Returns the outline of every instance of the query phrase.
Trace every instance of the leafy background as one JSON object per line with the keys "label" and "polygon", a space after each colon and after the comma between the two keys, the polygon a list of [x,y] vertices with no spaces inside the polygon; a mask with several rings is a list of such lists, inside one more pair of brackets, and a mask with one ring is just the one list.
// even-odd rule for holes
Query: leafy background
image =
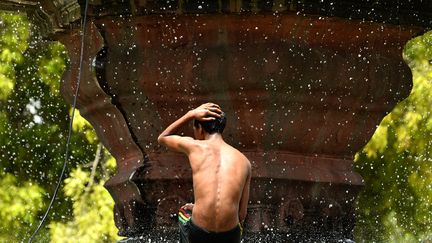
{"label": "leafy background", "polygon": [[409,97],[397,105],[392,112],[385,117],[369,142],[356,156],[355,161],[356,170],[363,176],[366,185],[357,201],[357,223],[355,234],[358,240],[368,242],[413,242],[432,241],[432,116],[431,112],[432,106],[432,31],[415,38],[407,43],[404,50],[404,56],[413,73],[413,89]]}
{"label": "leafy background", "polygon": [[[70,109],[58,93],[61,76],[67,65],[67,53],[60,43],[43,41],[33,32],[26,17],[18,14],[0,12],[0,242],[15,242],[26,241],[38,224],[53,191],[63,163]],[[363,176],[366,186],[357,199],[357,224],[355,230],[355,240],[359,242],[407,242],[432,241],[432,112],[432,31],[408,42],[404,51],[404,55],[413,72],[414,86],[411,95],[384,118],[371,140],[355,157],[355,168]],[[48,222],[36,240],[42,242],[114,242],[119,240],[113,218],[113,201],[102,185],[115,171],[115,161],[98,140],[92,127],[78,113],[74,119],[71,147],[72,154],[62,189],[52,211]]]}
{"label": "leafy background", "polygon": [[[61,76],[67,65],[67,54],[64,47],[56,42],[46,42],[33,33],[26,17],[22,15],[0,12],[0,242],[15,242],[26,241],[38,225],[54,189],[64,161],[65,144],[71,111],[70,106],[65,103],[59,92]],[[78,112],[74,120],[71,147],[71,158],[63,185],[47,223],[37,238],[38,242],[114,242],[118,240],[117,231],[114,225],[113,212],[114,202],[102,185],[115,171],[115,160],[101,145],[92,127]]]}

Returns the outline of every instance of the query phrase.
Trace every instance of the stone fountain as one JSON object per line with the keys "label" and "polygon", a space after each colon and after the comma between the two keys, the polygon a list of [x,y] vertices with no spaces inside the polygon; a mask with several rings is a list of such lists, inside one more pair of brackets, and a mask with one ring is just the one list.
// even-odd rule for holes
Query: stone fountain
{"label": "stone fountain", "polygon": [[[214,1],[90,0],[82,79],[77,105],[81,113],[94,127],[100,139],[117,161],[117,173],[105,185],[115,201],[115,219],[120,235],[132,239],[157,232],[176,232],[175,212],[182,204],[193,200],[191,173],[186,157],[161,149],[156,140],[161,130],[188,110],[208,101],[220,104],[229,117],[224,137],[231,144],[243,152],[252,162],[253,174],[246,229],[249,241],[256,237],[273,242],[352,238],[352,230],[355,224],[354,201],[363,184],[361,176],[352,169],[353,157],[368,141],[383,117],[400,101],[409,95],[412,85],[412,75],[402,56],[403,47],[407,41],[423,32],[432,22],[432,4],[424,1],[400,1],[397,6],[391,1],[370,4],[366,1],[288,1],[234,0]],[[84,1],[69,0],[45,1],[27,1],[7,0],[0,3],[1,9],[26,11],[35,26],[44,36],[62,42],[69,52],[70,64],[62,82],[61,92],[70,104],[75,92],[79,66],[80,24],[84,9]],[[167,234],[166,238],[173,239],[177,236]]]}

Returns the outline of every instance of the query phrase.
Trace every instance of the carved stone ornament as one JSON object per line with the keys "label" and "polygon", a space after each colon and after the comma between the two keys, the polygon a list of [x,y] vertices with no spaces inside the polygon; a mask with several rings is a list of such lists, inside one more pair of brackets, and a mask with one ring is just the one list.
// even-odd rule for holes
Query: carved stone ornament
{"label": "carved stone ornament", "polygon": [[33,27],[38,34],[43,37],[47,37],[55,33],[63,31],[73,25],[80,22],[81,18],[81,7],[77,0],[57,0],[51,1],[45,0],[46,1],[34,0],[2,0],[0,3],[0,10],[2,10],[26,13],[31,21]]}

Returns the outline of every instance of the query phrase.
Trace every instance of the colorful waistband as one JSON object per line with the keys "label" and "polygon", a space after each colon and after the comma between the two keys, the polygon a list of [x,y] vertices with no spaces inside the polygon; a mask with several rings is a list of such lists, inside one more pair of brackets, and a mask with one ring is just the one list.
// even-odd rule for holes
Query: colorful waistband
{"label": "colorful waistband", "polygon": [[178,218],[180,222],[184,223],[188,222],[191,218],[191,214],[182,208],[181,207],[178,214]]}
{"label": "colorful waistband", "polygon": [[[182,208],[181,207],[178,213],[178,218],[181,223],[185,224],[189,221],[191,220],[191,211],[187,210],[185,210]],[[238,223],[238,226],[240,230],[242,236],[244,230],[242,225],[240,224],[242,223]]]}

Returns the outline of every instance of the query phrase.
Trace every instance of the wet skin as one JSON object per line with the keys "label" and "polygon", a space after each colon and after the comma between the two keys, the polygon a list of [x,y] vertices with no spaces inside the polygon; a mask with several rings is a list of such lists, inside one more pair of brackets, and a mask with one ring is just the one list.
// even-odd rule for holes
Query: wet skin
{"label": "wet skin", "polygon": [[193,176],[193,184],[195,204],[186,204],[184,207],[193,211],[192,221],[198,226],[213,232],[221,232],[230,230],[236,227],[239,222],[243,222],[246,216],[249,197],[249,192],[251,173],[251,165],[247,158],[240,152],[225,142],[219,133],[208,134],[200,126],[194,129],[195,139],[190,137],[175,135],[176,131],[187,124],[194,119],[203,120],[210,120],[220,116],[221,112],[219,105],[207,103],[187,113],[165,129],[158,138],[158,142],[163,145],[174,151],[181,152],[188,156],[192,170]]}

